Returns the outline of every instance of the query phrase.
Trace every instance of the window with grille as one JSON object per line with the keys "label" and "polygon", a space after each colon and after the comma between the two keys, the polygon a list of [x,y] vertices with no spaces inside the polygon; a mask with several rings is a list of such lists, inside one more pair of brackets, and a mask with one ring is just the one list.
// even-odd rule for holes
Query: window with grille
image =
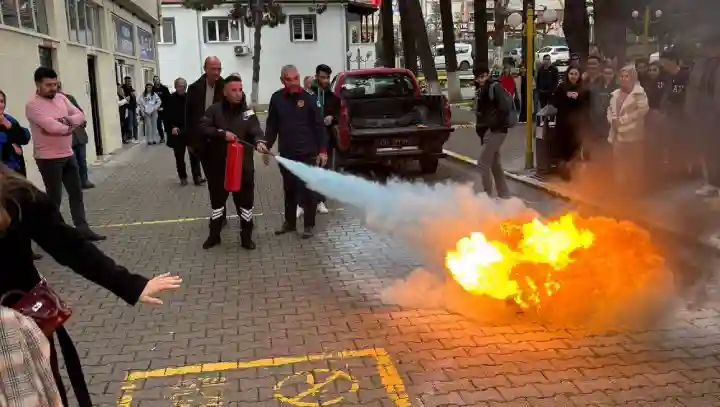
{"label": "window with grille", "polygon": [[101,37],[100,8],[95,4],[85,0],[66,0],[66,14],[67,18],[69,41],[97,47],[101,47]]}
{"label": "window with grille", "polygon": [[316,15],[289,16],[291,41],[296,42],[304,42],[315,41],[317,40],[316,19]]}
{"label": "window with grille", "polygon": [[176,40],[175,35],[175,29],[174,18],[163,18],[160,33],[160,44],[174,44]]}
{"label": "window with grille", "polygon": [[205,42],[208,43],[231,42],[245,42],[244,30],[241,22],[225,18],[206,18],[204,21],[204,26]]}
{"label": "window with grille", "polygon": [[0,24],[34,31],[45,34],[48,33],[46,8],[45,7],[45,0],[0,0]]}

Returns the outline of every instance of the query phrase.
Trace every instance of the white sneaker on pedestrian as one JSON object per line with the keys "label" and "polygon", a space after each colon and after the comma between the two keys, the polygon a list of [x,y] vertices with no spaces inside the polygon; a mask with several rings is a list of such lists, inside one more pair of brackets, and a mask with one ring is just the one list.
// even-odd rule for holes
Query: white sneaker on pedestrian
{"label": "white sneaker on pedestrian", "polygon": [[718,189],[710,185],[705,184],[696,191],[696,195],[701,196],[714,196],[718,194]]}
{"label": "white sneaker on pedestrian", "polygon": [[297,217],[301,217],[302,216],[304,212],[302,208],[303,207],[298,206],[297,209],[296,215]]}
{"label": "white sneaker on pedestrian", "polygon": [[324,202],[320,202],[319,204],[318,202],[317,209],[318,213],[322,214],[326,214],[330,212]]}
{"label": "white sneaker on pedestrian", "polygon": [[131,142],[133,144],[138,144],[141,142],[138,140],[133,139]]}

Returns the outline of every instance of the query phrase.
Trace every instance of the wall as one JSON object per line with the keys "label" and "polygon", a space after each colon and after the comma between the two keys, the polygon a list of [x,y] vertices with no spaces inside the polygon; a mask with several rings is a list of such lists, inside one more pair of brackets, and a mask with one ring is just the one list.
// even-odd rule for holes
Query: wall
{"label": "wall", "polygon": [[[99,121],[104,153],[109,153],[121,147],[120,129],[118,115],[114,67],[115,57],[112,51],[115,30],[109,12],[113,12],[151,32],[151,25],[124,11],[109,0],[98,2],[101,7],[101,28],[102,48],[96,48],[67,41],[68,35],[65,2],[61,0],[46,0],[49,35],[40,34],[32,31],[0,25],[0,53],[2,60],[0,67],[0,77],[7,79],[0,86],[8,95],[8,104],[7,111],[18,119],[23,125],[27,125],[24,110],[25,104],[36,92],[31,73],[39,66],[38,46],[51,47],[53,51],[53,66],[62,82],[65,92],[73,95],[84,110],[89,123],[87,127],[89,142],[87,149],[89,163],[96,159],[90,97],[89,77],[87,61],[89,55],[95,56],[99,115],[96,119]],[[37,168],[32,159],[32,143],[24,149],[28,170],[28,178],[39,186],[43,186]],[[156,61],[137,61],[135,74],[138,78],[142,77],[142,66],[156,68]],[[125,59],[133,58],[137,60],[136,56],[129,56]]]}
{"label": "wall", "polygon": [[[302,76],[313,75],[316,66],[321,63],[328,64],[335,73],[346,69],[346,32],[345,11],[343,6],[330,4],[326,12],[316,16],[317,42],[295,43],[290,40],[290,27],[289,22],[274,28],[265,27],[262,31],[262,49],[260,59],[261,73],[260,77],[259,104],[267,104],[272,93],[282,86],[279,80],[281,66],[288,64],[296,65]],[[238,45],[245,45],[253,49],[253,28],[244,27],[246,41],[215,44],[205,44],[202,28],[202,16],[211,17],[226,17],[229,12],[229,7],[220,7],[207,12],[200,13],[174,5],[163,5],[162,16],[175,18],[176,44],[158,44],[159,54],[160,75],[164,84],[171,85],[177,77],[183,77],[189,82],[195,81],[202,73],[202,62],[206,56],[218,56],[223,64],[223,74],[240,73],[243,78],[247,92],[250,94],[252,74],[252,55],[236,57],[233,48]],[[284,12],[289,16],[296,14],[309,14],[307,6],[284,6]]]}

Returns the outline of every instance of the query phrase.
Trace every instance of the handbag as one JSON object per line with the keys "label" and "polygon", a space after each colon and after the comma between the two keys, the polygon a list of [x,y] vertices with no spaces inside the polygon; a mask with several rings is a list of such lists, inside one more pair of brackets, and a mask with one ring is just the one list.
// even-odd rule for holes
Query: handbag
{"label": "handbag", "polygon": [[11,305],[5,305],[33,319],[46,336],[50,336],[73,314],[68,305],[57,295],[43,277],[40,282],[27,293],[17,290],[7,291],[0,299],[0,304],[5,304],[7,299],[12,296],[20,296],[19,300]]}

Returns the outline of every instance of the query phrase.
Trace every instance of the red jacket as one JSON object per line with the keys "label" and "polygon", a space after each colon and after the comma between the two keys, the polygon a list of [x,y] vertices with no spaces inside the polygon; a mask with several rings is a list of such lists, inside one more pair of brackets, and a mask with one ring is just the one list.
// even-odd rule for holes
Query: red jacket
{"label": "red jacket", "polygon": [[511,96],[515,96],[516,91],[516,87],[515,78],[510,75],[502,75],[498,78],[503,87]]}

